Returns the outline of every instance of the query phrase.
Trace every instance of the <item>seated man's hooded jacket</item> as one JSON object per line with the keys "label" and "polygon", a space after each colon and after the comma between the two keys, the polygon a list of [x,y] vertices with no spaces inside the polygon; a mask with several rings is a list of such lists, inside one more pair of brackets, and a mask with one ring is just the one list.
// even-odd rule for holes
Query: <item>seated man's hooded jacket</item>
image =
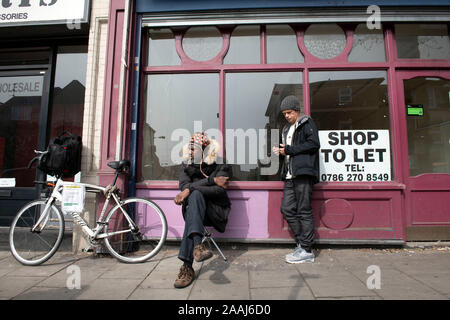
{"label": "seated man's hooded jacket", "polygon": [[[219,143],[215,139],[210,139],[210,144],[204,150],[204,158],[202,164],[194,164],[190,156],[188,144],[183,147],[182,154],[185,161],[181,167],[179,177],[179,187],[181,191],[189,189],[191,195],[194,190],[200,191],[205,198],[206,206],[205,225],[212,226],[218,231],[223,233],[225,230],[230,210],[231,204],[225,189],[215,184],[214,178],[219,176],[230,177],[231,173],[231,169],[228,165],[216,163],[218,154],[220,147]],[[184,218],[186,210],[186,204],[183,204],[182,211]]]}

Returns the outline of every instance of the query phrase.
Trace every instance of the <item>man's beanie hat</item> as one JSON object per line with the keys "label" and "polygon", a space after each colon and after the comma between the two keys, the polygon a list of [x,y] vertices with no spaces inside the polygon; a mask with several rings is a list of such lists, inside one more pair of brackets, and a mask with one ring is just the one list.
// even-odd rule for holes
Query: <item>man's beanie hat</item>
{"label": "man's beanie hat", "polygon": [[293,95],[288,95],[290,96],[286,96],[282,101],[280,107],[280,111],[289,110],[294,110],[301,111],[301,108],[300,103],[297,97]]}

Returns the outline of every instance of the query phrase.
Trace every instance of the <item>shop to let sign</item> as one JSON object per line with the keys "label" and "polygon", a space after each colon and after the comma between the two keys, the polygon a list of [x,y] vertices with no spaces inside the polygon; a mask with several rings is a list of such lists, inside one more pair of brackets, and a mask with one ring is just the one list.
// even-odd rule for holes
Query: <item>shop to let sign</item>
{"label": "shop to let sign", "polygon": [[332,131],[319,131],[319,135],[321,146],[319,154],[320,172],[320,181],[334,182],[361,181],[391,181],[391,175],[390,145],[389,134],[389,130],[336,130]]}
{"label": "shop to let sign", "polygon": [[6,0],[2,0],[0,3],[0,26],[19,25],[53,24],[64,24],[75,21],[81,23],[87,22],[88,16],[89,0]]}

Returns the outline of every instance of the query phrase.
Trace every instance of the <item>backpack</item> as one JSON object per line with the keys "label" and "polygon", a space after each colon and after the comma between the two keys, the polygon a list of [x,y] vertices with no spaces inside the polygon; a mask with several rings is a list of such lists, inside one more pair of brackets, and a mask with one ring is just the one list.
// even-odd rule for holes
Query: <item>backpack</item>
{"label": "backpack", "polygon": [[80,171],[81,167],[81,154],[82,146],[81,137],[74,135],[69,132],[63,132],[62,134],[50,140],[47,150],[47,152],[40,157],[37,167],[45,173],[54,176],[60,176],[64,178],[72,177]]}

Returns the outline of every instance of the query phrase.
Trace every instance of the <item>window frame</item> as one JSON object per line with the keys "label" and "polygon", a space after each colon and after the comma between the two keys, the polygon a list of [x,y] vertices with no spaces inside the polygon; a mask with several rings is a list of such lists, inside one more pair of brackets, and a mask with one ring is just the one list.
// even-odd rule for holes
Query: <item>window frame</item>
{"label": "window frame", "polygon": [[[381,188],[397,185],[402,180],[400,155],[397,151],[402,150],[399,142],[401,136],[398,111],[396,107],[397,103],[396,71],[403,69],[434,68],[441,67],[450,68],[450,60],[440,60],[398,59],[394,30],[394,22],[381,24],[386,58],[384,62],[348,62],[348,57],[352,51],[354,32],[359,24],[366,23],[361,21],[341,23],[337,22],[329,22],[338,24],[344,31],[347,42],[343,51],[337,56],[331,59],[325,60],[313,56],[306,48],[303,40],[306,29],[312,23],[301,23],[293,24],[279,20],[273,23],[290,25],[296,34],[298,47],[304,58],[304,62],[294,63],[267,63],[267,51],[265,25],[272,23],[268,19],[266,23],[260,22],[260,64],[223,64],[224,53],[229,45],[233,25],[220,23],[216,21],[214,25],[221,31],[224,39],[224,44],[222,49],[216,57],[208,61],[192,63],[187,59],[183,60],[183,55],[181,42],[183,31],[193,24],[181,26],[162,25],[161,28],[171,28],[174,32],[176,47],[182,61],[180,66],[148,66],[146,59],[149,38],[146,29],[159,27],[144,23],[143,30],[143,47],[141,77],[152,74],[177,73],[197,73],[201,72],[218,73],[219,77],[220,100],[219,105],[219,130],[224,136],[222,150],[225,144],[225,79],[227,73],[254,72],[302,72],[303,100],[305,114],[311,114],[311,108],[309,96],[309,71],[385,71],[387,75],[389,110],[390,114],[391,162],[393,174],[391,181],[374,183]],[[230,184],[230,188],[263,190],[282,188],[282,182],[270,181],[237,181]],[[344,189],[349,187],[362,189],[373,188],[374,182],[322,182],[317,185],[321,188]],[[178,188],[178,181],[145,180],[137,183],[137,187],[152,188]],[[141,84],[140,101],[145,93]],[[138,161],[138,177],[140,177],[140,161]],[[142,150],[140,144],[137,149]],[[448,28],[450,33],[450,22]]]}

